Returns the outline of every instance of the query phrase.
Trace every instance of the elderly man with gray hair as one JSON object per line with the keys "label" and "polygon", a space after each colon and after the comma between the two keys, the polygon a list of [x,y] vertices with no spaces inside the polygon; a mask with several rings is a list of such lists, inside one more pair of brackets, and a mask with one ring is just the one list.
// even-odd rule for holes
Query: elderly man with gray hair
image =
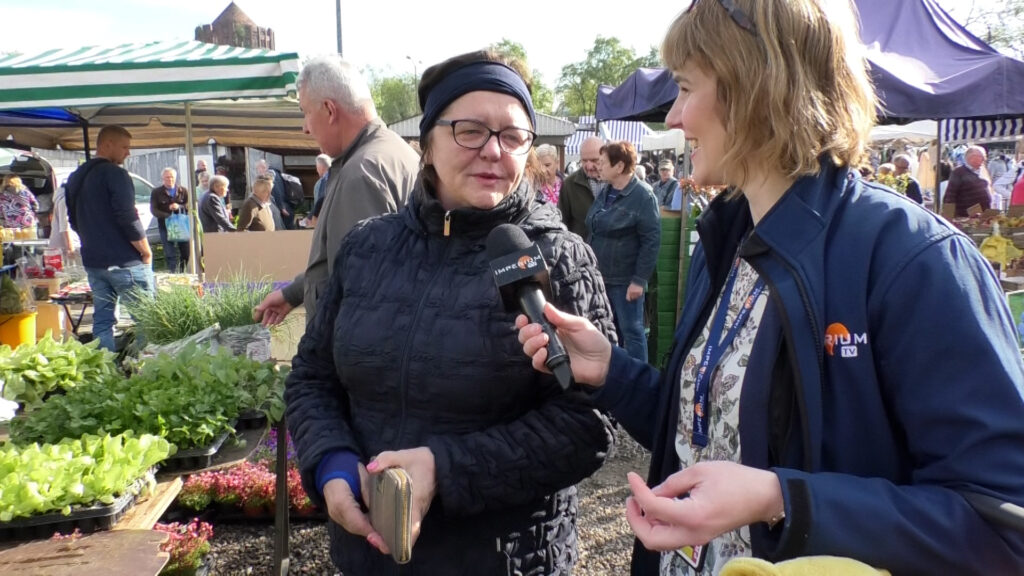
{"label": "elderly man with gray hair", "polygon": [[324,292],[343,238],[355,224],[364,219],[398,211],[407,201],[419,170],[419,155],[378,118],[368,85],[356,69],[336,54],[313,58],[305,64],[297,80],[300,107],[304,116],[303,131],[312,136],[324,154],[332,159],[324,189],[322,207],[314,231],[312,245],[306,271],[285,288],[272,292],[254,311],[255,318],[267,326],[280,323],[295,306],[306,304],[307,326],[315,318],[317,299]]}
{"label": "elderly man with gray hair", "polygon": [[910,174],[911,158],[908,154],[901,153],[896,155],[893,159],[894,173],[896,177],[907,175],[908,180],[906,188],[904,191],[905,195],[919,204],[923,204],[923,198],[919,182]]}
{"label": "elderly man with gray hair", "polygon": [[967,150],[965,156],[965,164],[954,169],[950,177],[942,203],[955,206],[955,217],[968,217],[968,208],[979,204],[983,211],[990,209],[992,198],[990,188],[990,182],[983,176],[982,171],[987,155],[985,149],[979,146],[970,146]]}
{"label": "elderly man with gray hair", "polygon": [[580,163],[581,167],[564,181],[559,195],[558,206],[562,214],[563,221],[568,229],[585,239],[590,236],[585,221],[590,208],[594,200],[605,184],[600,178],[599,170],[600,150],[604,143],[603,138],[592,136],[582,141],[580,149]]}

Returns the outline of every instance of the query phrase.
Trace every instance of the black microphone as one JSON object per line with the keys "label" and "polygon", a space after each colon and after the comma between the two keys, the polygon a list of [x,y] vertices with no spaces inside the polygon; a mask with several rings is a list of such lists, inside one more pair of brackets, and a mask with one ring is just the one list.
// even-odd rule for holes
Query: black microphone
{"label": "black microphone", "polygon": [[487,237],[486,245],[492,271],[506,311],[521,310],[532,322],[540,324],[548,337],[546,366],[555,376],[563,390],[568,389],[573,382],[569,357],[558,337],[554,328],[545,318],[543,310],[550,293],[550,284],[548,270],[539,247],[529,239],[522,229],[512,224],[501,224],[492,230]]}

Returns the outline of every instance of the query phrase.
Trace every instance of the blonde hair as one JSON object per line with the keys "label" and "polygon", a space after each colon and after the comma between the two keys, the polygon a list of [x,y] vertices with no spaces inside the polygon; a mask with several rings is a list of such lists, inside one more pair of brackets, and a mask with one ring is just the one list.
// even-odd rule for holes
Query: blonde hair
{"label": "blonde hair", "polygon": [[819,173],[819,157],[826,154],[838,165],[856,165],[862,159],[876,115],[876,99],[858,37],[857,22],[850,0],[734,0],[735,4],[755,22],[756,35],[738,25],[719,2],[698,2],[678,16],[671,26],[661,47],[664,63],[678,73],[688,61],[716,77],[719,112],[727,133],[726,151],[722,164],[729,181],[744,182],[754,162],[776,167],[791,178]]}
{"label": "blonde hair", "polygon": [[12,174],[4,175],[2,186],[4,189],[8,188],[12,188],[16,191],[21,189],[23,187],[23,183],[20,177],[16,175]]}

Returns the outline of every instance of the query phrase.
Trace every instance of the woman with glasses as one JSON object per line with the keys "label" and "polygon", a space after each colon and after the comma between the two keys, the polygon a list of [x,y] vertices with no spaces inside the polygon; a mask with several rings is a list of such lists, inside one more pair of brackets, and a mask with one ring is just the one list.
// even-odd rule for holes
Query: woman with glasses
{"label": "woman with glasses", "polygon": [[[693,144],[694,178],[699,185],[728,184],[732,190],[715,198],[697,223],[700,240],[692,256],[675,346],[665,370],[660,372],[609,343],[582,318],[546,309],[570,355],[575,381],[590,386],[595,404],[607,410],[653,454],[647,482],[630,473],[626,516],[641,544],[634,553],[634,574],[717,574],[731,557],[752,555],[774,561],[815,554],[845,557],[898,574],[1024,574],[1024,538],[996,520],[990,509],[1005,502],[1024,506],[1024,370],[1007,304],[995,275],[969,238],[901,194],[855,177],[877,109],[849,3],[817,0],[698,0],[671,25],[661,51],[680,89],[665,124],[684,130]],[[546,336],[520,316],[520,339],[538,370],[544,366]]]}
{"label": "woman with glasses", "polygon": [[637,159],[635,148],[629,141],[606,143],[600,150],[599,170],[601,178],[606,184],[589,209],[585,222],[590,234],[588,241],[595,253],[612,307],[620,342],[632,358],[645,362],[649,359],[644,324],[644,295],[648,280],[654,272],[660,244],[660,217],[658,203],[650,187],[640,178],[633,174]]}
{"label": "woman with glasses", "polygon": [[585,316],[604,337],[615,339],[610,310],[591,249],[564,228],[555,205],[539,201],[522,176],[534,136],[535,117],[528,85],[519,70],[490,52],[474,52],[427,68],[420,83],[422,165],[410,202],[401,212],[362,222],[344,239],[326,297],[298,350],[288,388],[289,416],[303,460],[320,461],[312,484],[323,493],[333,520],[329,525],[332,558],[346,576],[396,573],[385,543],[359,508],[369,489],[368,476],[398,465],[411,476],[413,543],[410,573],[438,575],[569,574],[576,559],[576,484],[600,467],[612,443],[612,427],[580,390],[564,391],[553,377],[536,372],[522,354],[514,327],[515,313],[504,310],[486,249],[488,234],[498,225],[514,223],[539,247],[550,271],[550,295],[557,306]]}

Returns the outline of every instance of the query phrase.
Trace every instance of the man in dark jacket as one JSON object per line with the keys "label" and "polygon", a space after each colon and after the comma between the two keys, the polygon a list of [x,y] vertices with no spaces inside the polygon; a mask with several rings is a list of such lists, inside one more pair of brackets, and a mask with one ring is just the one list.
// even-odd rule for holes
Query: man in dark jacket
{"label": "man in dark jacket", "polygon": [[[306,63],[297,81],[300,105],[306,116],[305,126],[323,151],[332,157],[323,203],[315,229],[307,269],[289,285],[268,295],[256,309],[256,315],[267,325],[278,324],[296,306],[305,304],[308,325],[314,317],[318,298],[326,289],[342,239],[355,224],[364,219],[398,211],[406,202],[419,170],[419,155],[379,119],[365,80],[346,62],[333,55],[314,59]],[[321,75],[348,85],[324,87],[324,82],[307,85],[308,79]]]}
{"label": "man in dark jacket", "polygon": [[990,182],[981,176],[981,170],[985,163],[986,153],[985,149],[979,146],[970,146],[965,155],[965,164],[954,169],[948,183],[942,203],[955,206],[955,217],[968,217],[968,209],[975,205],[980,205],[983,210],[988,210],[991,206]]}
{"label": "man in dark jacket", "polygon": [[162,185],[154,188],[151,193],[150,208],[152,214],[157,220],[160,235],[168,270],[172,273],[180,273],[184,272],[189,259],[189,241],[172,241],[168,240],[167,219],[174,213],[188,214],[188,190],[177,183],[177,172],[173,168],[167,167],[162,170]]}
{"label": "man in dark jacket", "polygon": [[106,126],[99,132],[95,157],[75,171],[68,179],[66,193],[69,223],[80,236],[82,259],[93,295],[93,335],[104,349],[115,350],[113,327],[115,323],[115,310],[119,298],[131,294],[134,288],[152,292],[153,282],[151,265],[152,253],[135,206],[133,184],[127,172],[119,166],[130,153],[131,134],[121,126]]}
{"label": "man in dark jacket", "polygon": [[600,149],[605,143],[600,137],[592,136],[583,141],[580,148],[581,160],[581,167],[574,173],[564,180],[559,196],[558,207],[561,212],[563,221],[568,229],[585,239],[589,237],[589,232],[585,224],[587,214],[597,195],[604,185],[599,176],[598,163],[600,159]]}

